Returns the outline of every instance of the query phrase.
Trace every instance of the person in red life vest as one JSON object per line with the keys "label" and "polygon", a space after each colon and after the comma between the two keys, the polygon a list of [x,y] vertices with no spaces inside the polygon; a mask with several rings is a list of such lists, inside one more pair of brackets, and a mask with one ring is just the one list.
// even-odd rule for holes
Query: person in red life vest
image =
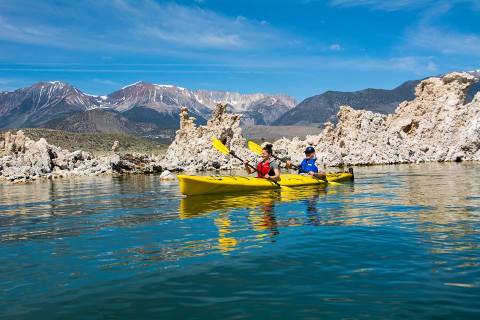
{"label": "person in red life vest", "polygon": [[[273,144],[268,144],[263,147],[262,155],[262,159],[257,165],[257,177],[262,178],[268,179],[274,181],[280,181],[280,172],[279,167],[276,161],[272,158],[273,150],[272,152]],[[251,174],[255,172],[252,168],[248,166],[249,163],[247,159],[244,162],[247,173]]]}

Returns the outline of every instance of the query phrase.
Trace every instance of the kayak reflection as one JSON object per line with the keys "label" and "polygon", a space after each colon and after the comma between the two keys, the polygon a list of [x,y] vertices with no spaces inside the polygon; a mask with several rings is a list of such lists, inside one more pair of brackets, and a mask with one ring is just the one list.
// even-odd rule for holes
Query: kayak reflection
{"label": "kayak reflection", "polygon": [[224,210],[229,211],[236,208],[256,208],[263,205],[267,208],[275,202],[291,202],[308,198],[313,196],[317,196],[326,192],[325,188],[316,187],[292,188],[279,190],[269,190],[253,192],[248,194],[243,193],[235,194],[202,195],[194,197],[186,197],[181,199],[180,204],[179,212],[182,219],[190,218],[208,214],[215,211]]}
{"label": "kayak reflection", "polygon": [[[295,188],[263,191],[247,194],[209,195],[182,198],[180,204],[179,213],[181,219],[186,219],[205,216],[214,213],[218,215],[213,221],[218,231],[218,247],[221,252],[225,254],[236,249],[240,241],[234,235],[236,229],[233,225],[232,216],[236,209],[247,209],[247,214],[249,229],[254,231],[256,239],[262,241],[275,241],[275,237],[280,234],[279,227],[292,226],[298,226],[303,224],[320,225],[321,219],[317,207],[318,202],[322,195],[329,193],[336,192],[335,189],[321,188],[314,186],[313,187]],[[306,205],[295,208],[303,208],[306,215],[305,219],[298,219],[293,216],[286,219],[278,220],[275,213],[275,208],[276,204],[294,202]],[[294,210],[298,213],[298,209]]]}

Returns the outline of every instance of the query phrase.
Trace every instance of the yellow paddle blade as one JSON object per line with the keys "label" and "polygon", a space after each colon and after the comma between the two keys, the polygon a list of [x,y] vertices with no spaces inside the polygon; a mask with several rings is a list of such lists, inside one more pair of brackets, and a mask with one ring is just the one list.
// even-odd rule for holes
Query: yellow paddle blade
{"label": "yellow paddle blade", "polygon": [[248,148],[254,153],[258,155],[261,155],[263,150],[262,147],[253,141],[251,140],[250,139],[247,143]]}
{"label": "yellow paddle blade", "polygon": [[211,138],[213,139],[211,139],[213,147],[222,153],[226,155],[228,155],[230,152],[230,150],[218,139],[214,137]]}

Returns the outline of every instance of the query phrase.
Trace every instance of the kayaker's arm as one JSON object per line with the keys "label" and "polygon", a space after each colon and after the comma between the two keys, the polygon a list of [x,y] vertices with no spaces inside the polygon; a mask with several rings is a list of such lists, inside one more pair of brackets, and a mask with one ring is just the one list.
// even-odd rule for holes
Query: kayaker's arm
{"label": "kayaker's arm", "polygon": [[289,160],[287,160],[286,163],[286,165],[285,165],[287,169],[291,169],[293,166],[292,162]]}
{"label": "kayaker's arm", "polygon": [[280,179],[280,171],[278,167],[273,170],[274,174],[273,176],[268,175],[270,174],[265,175],[265,178],[273,181],[278,182]]}
{"label": "kayaker's arm", "polygon": [[243,161],[245,169],[248,174],[251,174],[255,172],[249,165],[249,161],[247,160],[245,160]]}
{"label": "kayaker's arm", "polygon": [[321,171],[317,172],[310,171],[309,174],[311,176],[322,180],[327,181],[326,173]]}
{"label": "kayaker's arm", "polygon": [[285,164],[285,166],[287,169],[291,169],[298,170],[301,166],[301,164],[296,164],[298,165],[293,164],[291,160],[287,160]]}

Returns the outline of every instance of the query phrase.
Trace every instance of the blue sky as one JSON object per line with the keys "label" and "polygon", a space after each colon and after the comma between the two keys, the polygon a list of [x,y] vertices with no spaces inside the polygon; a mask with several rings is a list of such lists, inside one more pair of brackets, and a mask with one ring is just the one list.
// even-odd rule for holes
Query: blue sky
{"label": "blue sky", "polygon": [[104,1],[98,0],[70,1],[0,0],[0,90],[11,90],[44,80],[60,80],[69,82],[88,93],[105,94],[125,85],[141,80],[155,83],[172,84],[193,89],[215,89],[248,92],[286,93],[300,99],[329,90],[355,90],[369,87],[392,88],[406,80],[417,79],[450,71],[480,69],[480,0],[399,0],[395,1],[371,0],[236,0],[191,0],[187,1],[121,0]]}

